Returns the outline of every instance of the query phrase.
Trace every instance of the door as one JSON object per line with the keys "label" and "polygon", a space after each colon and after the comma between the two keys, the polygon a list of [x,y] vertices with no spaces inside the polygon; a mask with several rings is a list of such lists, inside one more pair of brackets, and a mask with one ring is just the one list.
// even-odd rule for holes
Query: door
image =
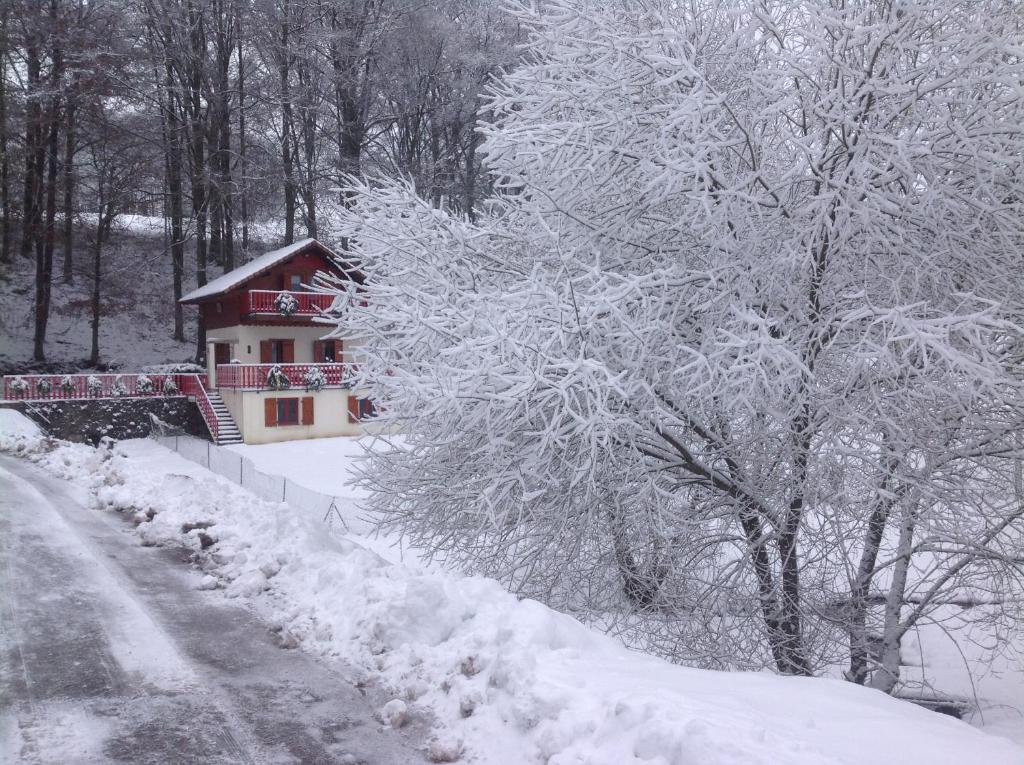
{"label": "door", "polygon": [[230,343],[215,343],[215,363],[218,365],[230,363],[231,358],[230,347]]}

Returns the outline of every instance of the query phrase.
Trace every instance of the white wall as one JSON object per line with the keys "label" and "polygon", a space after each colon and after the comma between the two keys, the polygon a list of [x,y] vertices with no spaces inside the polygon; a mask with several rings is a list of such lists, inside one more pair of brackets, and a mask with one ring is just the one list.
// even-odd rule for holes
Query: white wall
{"label": "white wall", "polygon": [[[295,341],[295,363],[314,363],[313,355],[313,342],[322,339],[332,328],[328,325],[304,326],[284,326],[238,325],[212,331],[208,341],[227,342],[231,344],[231,359],[236,359],[243,363],[260,363],[260,342],[264,340],[281,339],[291,339]],[[345,360],[351,360],[349,353],[349,343],[345,342]]]}
{"label": "white wall", "polygon": [[[298,391],[233,391],[228,395],[221,394],[241,430],[245,444],[257,444],[291,440],[362,434],[362,429],[359,423],[350,423],[348,419],[348,405],[349,389],[332,388],[314,392]],[[296,425],[265,427],[265,400],[269,398],[301,398],[311,395],[314,399],[314,425]],[[301,400],[298,406],[301,420]]]}

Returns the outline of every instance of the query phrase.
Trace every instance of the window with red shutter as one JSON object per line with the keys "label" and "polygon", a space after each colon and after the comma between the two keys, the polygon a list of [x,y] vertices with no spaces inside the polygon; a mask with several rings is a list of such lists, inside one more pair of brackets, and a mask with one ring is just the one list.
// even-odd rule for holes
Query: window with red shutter
{"label": "window with red shutter", "polygon": [[376,416],[377,412],[372,400],[367,398],[360,398],[358,401],[359,417],[360,421],[365,421]]}
{"label": "window with red shutter", "polygon": [[281,398],[275,399],[277,406],[276,417],[277,415],[277,423],[279,426],[299,424],[299,398]]}

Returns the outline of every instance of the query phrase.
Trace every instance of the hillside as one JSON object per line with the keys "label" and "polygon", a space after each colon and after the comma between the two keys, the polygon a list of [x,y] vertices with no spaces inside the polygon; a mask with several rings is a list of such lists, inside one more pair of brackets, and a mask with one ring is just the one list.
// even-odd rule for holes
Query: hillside
{"label": "hillside", "polygon": [[[160,219],[122,215],[103,254],[102,305],[100,344],[101,368],[132,370],[148,365],[193,361],[195,352],[195,308],[185,307],[185,343],[173,340],[173,301],[171,264]],[[39,368],[32,360],[33,334],[34,262],[16,256],[0,276],[0,373],[6,374],[40,368],[55,372],[72,372],[87,368],[91,339],[91,263],[85,231],[78,231],[76,240],[74,281],[68,285],[61,280],[59,246],[55,256],[52,307],[46,342],[46,364]],[[184,292],[195,287],[194,248],[190,242],[186,249]],[[210,279],[222,273],[216,264],[210,268]],[[268,248],[256,243],[252,249],[256,255]]]}

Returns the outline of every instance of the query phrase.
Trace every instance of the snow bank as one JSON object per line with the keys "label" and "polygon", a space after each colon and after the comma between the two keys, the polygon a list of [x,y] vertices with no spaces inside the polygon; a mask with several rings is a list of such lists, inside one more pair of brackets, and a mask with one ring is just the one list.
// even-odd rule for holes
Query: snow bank
{"label": "snow bank", "polygon": [[983,762],[993,765],[1024,763],[1024,750],[954,720],[843,682],[685,669],[634,652],[537,602],[516,599],[494,581],[394,566],[350,539],[331,536],[315,520],[295,515],[283,504],[267,503],[150,442],[123,442],[113,452],[66,445],[32,456],[61,474],[89,484],[97,506],[134,515],[144,544],[182,543],[195,549],[207,574],[200,587],[222,589],[228,597],[251,599],[269,619],[283,646],[296,646],[348,661],[389,688],[396,698],[381,710],[382,724],[402,725],[411,717],[431,718],[435,732],[427,753],[435,761],[472,760],[489,763],[724,765],[898,762],[902,765]]}
{"label": "snow bank", "polygon": [[17,454],[24,454],[40,449],[44,438],[42,430],[31,420],[16,409],[0,408],[0,451]]}

